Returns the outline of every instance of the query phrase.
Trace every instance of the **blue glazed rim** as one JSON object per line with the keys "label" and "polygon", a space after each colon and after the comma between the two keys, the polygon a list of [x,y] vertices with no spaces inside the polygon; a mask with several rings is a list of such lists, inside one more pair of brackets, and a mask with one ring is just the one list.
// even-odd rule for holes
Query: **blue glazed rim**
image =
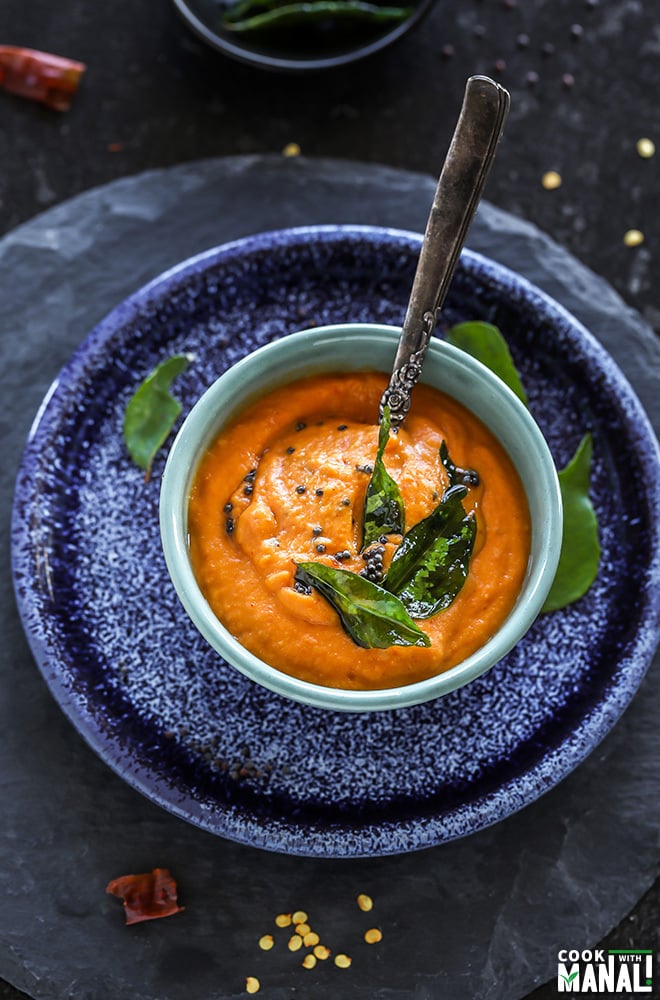
{"label": "blue glazed rim", "polygon": [[265,233],[213,248],[165,272],[120,304],[92,331],[52,384],[35,418],[17,478],[12,519],[12,554],[15,589],[25,630],[39,668],[59,705],[88,743],[127,783],[170,812],[207,830],[242,843],[286,853],[314,856],[358,857],[421,849],[474,832],[502,819],[533,801],[568,775],[605,737],[636,693],[657,645],[660,611],[660,460],[655,434],[633,390],[613,359],[569,312],[522,277],[483,256],[464,250],[461,266],[470,277],[500,294],[522,300],[546,319],[554,335],[569,341],[579,363],[596,373],[615,392],[631,441],[647,464],[643,502],[651,528],[648,558],[637,631],[599,700],[558,745],[549,747],[533,765],[489,793],[467,801],[452,811],[392,822],[355,826],[337,821],[333,826],[334,843],[329,846],[327,827],[250,814],[230,804],[221,812],[212,813],[210,803],[198,800],[190,789],[181,789],[155,770],[150,760],[134,753],[113,730],[101,730],[85,694],[80,694],[53,655],[40,615],[39,597],[34,584],[35,558],[24,510],[37,500],[40,444],[55,432],[66,400],[60,392],[101,362],[118,329],[167,291],[182,284],[207,268],[242,255],[285,246],[370,241],[388,253],[418,251],[422,238],[415,233],[369,226],[320,226]]}

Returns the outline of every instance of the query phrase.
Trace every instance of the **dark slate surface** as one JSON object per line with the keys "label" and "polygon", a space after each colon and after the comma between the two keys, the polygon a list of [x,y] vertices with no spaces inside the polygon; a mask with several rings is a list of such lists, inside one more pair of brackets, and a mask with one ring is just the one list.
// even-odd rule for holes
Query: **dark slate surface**
{"label": "dark slate surface", "polygon": [[[55,706],[29,655],[10,593],[8,555],[4,546],[2,682],[0,745],[4,829],[0,974],[35,998],[166,1000],[193,996],[219,1000],[242,994],[245,975],[259,975],[268,998],[350,996],[379,999],[519,998],[555,973],[557,948],[591,946],[626,914],[657,875],[657,832],[660,816],[657,662],[628,712],[595,753],[563,784],[516,816],[471,838],[414,855],[352,862],[306,860],[268,854],[215,839],[167,815],[127,787],[86,747]],[[249,158],[196,164],[119,182],[61,206],[10,234],[0,245],[0,265],[5,273],[31,276],[8,286],[0,304],[4,381],[2,503],[6,513],[22,443],[48,383],[84,335],[116,301],[167,266],[215,243],[260,229],[314,222],[362,222],[420,229],[424,224],[434,182],[418,175],[346,164]],[[611,289],[531,226],[484,204],[468,244],[521,271],[575,312],[620,361],[658,428],[660,352],[652,333]],[[255,943],[277,912],[300,906],[316,914],[328,940],[354,955],[349,973],[321,966],[309,974],[283,948],[263,955]],[[103,894],[107,880],[127,871],[146,871],[158,864],[177,874],[184,915],[126,930],[117,901]],[[384,928],[384,945],[370,949],[360,943],[360,931],[373,922]],[[378,901],[372,920],[361,915],[351,900],[362,890]]]}

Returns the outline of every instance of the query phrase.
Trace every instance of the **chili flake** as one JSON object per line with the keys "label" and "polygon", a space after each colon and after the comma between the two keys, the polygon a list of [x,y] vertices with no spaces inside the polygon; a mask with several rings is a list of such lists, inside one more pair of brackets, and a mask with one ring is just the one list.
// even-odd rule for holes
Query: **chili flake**
{"label": "chili flake", "polygon": [[154,868],[151,873],[125,875],[110,881],[105,891],[123,900],[127,925],[172,915],[183,910],[177,903],[177,889],[176,882],[166,868]]}
{"label": "chili flake", "polygon": [[31,99],[44,104],[53,110],[64,111],[68,110],[79,85],[80,78],[86,69],[86,64],[32,49],[9,46],[0,46],[0,87],[15,95]]}

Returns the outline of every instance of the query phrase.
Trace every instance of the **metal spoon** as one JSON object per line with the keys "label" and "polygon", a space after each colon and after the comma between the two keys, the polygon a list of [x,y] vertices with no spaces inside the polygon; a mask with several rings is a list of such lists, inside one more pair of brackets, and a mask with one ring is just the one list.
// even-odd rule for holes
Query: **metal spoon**
{"label": "metal spoon", "polygon": [[499,143],[509,108],[510,96],[507,90],[488,77],[472,76],[467,82],[461,111],[438,183],[428,221],[390,380],[380,402],[381,418],[384,406],[390,406],[392,428],[399,427],[410,407],[412,390],[420,377],[425,353],[459,257]]}

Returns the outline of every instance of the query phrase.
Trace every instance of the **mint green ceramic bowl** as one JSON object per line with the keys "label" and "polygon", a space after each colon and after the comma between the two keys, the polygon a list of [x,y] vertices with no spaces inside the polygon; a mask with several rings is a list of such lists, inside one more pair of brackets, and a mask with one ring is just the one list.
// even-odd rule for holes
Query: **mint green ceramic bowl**
{"label": "mint green ceramic bowl", "polygon": [[423,381],[450,395],[467,407],[490,428],[513,460],[527,495],[532,525],[531,551],[526,576],[515,606],[499,630],[476,652],[445,673],[402,687],[370,691],[345,690],[312,684],[282,673],[244,648],[227,630],[208,605],[196,581],[189,558],[187,517],[188,499],[199,460],[219,431],[252,400],[279,386],[305,376],[325,372],[371,370],[390,372],[400,329],[381,325],[349,324],[316,328],[289,335],[252,353],[223,374],[195,404],[173,443],[163,476],[160,503],[161,536],[168,569],[181,602],[201,634],[227,662],[265,688],[297,701],[332,710],[367,711],[400,708],[438,698],[480,676],[499,660],[519,641],[538,615],[552,583],[559,558],[562,529],[561,497],[554,463],[541,431],[524,405],[495,375],[472,357],[433,337],[424,364]]}

